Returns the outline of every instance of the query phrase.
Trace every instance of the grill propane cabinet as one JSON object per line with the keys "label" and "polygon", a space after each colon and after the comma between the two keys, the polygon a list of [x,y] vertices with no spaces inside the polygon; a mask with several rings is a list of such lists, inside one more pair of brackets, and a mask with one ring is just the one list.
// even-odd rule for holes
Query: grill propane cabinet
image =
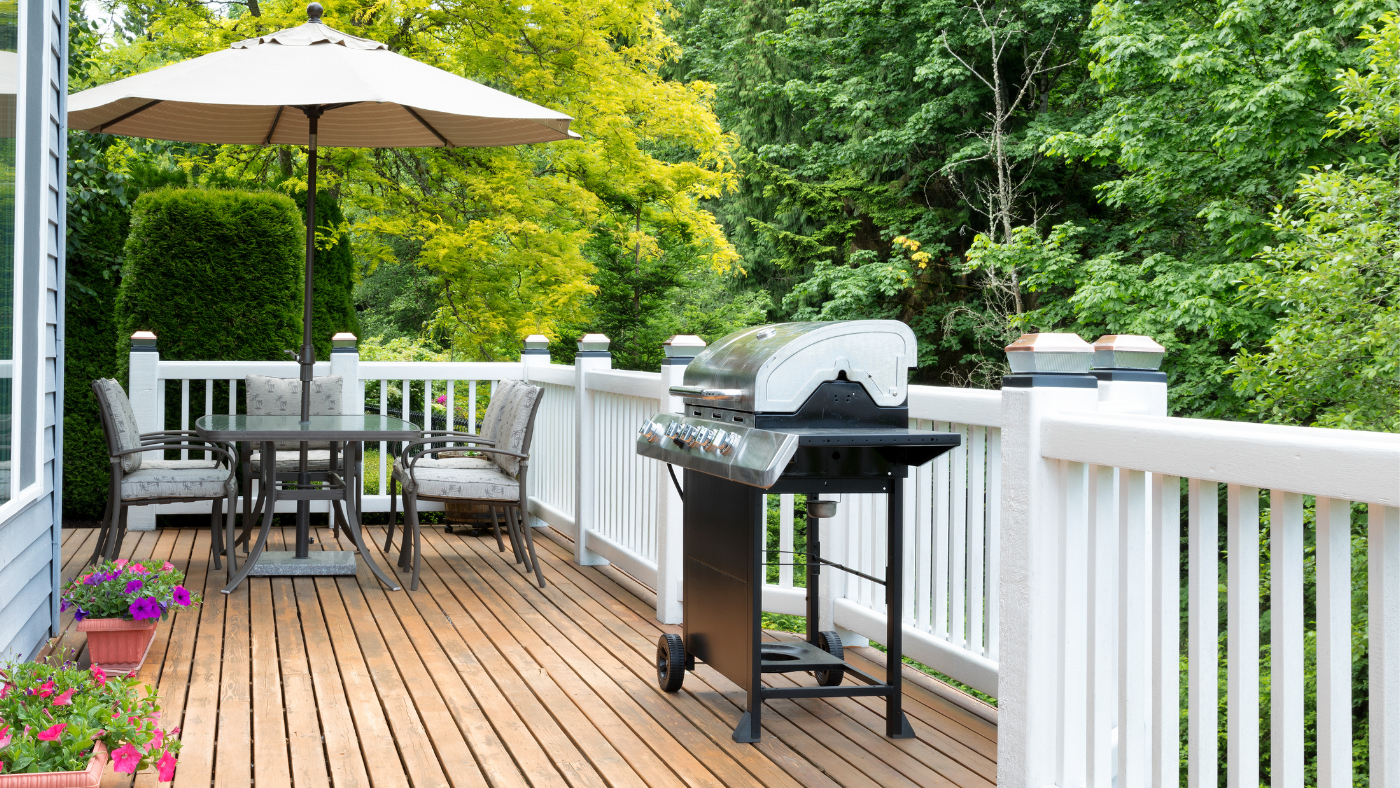
{"label": "grill propane cabinet", "polygon": [[[636,452],[684,469],[677,487],[684,502],[683,575],[684,637],[665,634],[658,645],[657,675],[663,690],[675,692],[699,659],[748,691],[747,709],[733,735],[735,742],[758,742],[763,699],[883,695],[887,704],[887,735],[903,739],[915,735],[901,709],[903,504],[901,483],[911,466],[922,465],[959,444],[959,435],[908,429],[907,376],[917,357],[913,332],[898,320],[770,324],[731,334],[705,349],[687,366],[683,386],[670,389],[685,402],[684,415],[660,414],[640,426]],[[807,552],[782,556],[784,562],[802,560],[807,568],[807,641],[761,642],[761,603],[766,564],[766,492],[807,494]],[[837,633],[818,630],[819,583],[825,571],[846,571],[885,585],[887,605],[889,666],[885,682],[845,664]],[[888,563],[883,580],[822,559],[817,519],[834,516],[840,494],[881,493],[888,498]],[[762,673],[813,671],[818,686],[764,687]]]}

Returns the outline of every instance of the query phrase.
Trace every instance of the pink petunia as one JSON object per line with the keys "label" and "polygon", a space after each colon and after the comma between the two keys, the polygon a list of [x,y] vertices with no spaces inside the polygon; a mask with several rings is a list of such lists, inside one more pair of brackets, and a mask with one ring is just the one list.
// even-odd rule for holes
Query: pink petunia
{"label": "pink petunia", "polygon": [[132,743],[128,742],[112,753],[112,760],[114,771],[132,774],[135,773],[141,759],[141,753]]}
{"label": "pink petunia", "polygon": [[176,764],[176,759],[173,754],[167,751],[160,758],[156,763],[157,771],[157,778],[159,782],[172,782],[174,777]]}
{"label": "pink petunia", "polygon": [[150,571],[143,565],[139,563],[132,563],[127,567],[128,571],[134,574],[145,574]]}
{"label": "pink petunia", "polygon": [[12,736],[9,726],[0,727],[0,749],[3,749],[11,744]]}
{"label": "pink petunia", "polygon": [[54,725],[46,730],[37,734],[37,738],[41,741],[59,741],[62,735],[63,730],[69,723],[60,723]]}
{"label": "pink petunia", "polygon": [[53,706],[60,706],[71,705],[71,699],[76,689],[70,688],[54,698],[52,702]]}
{"label": "pink petunia", "polygon": [[106,673],[97,663],[93,663],[90,668],[93,678],[95,684],[100,687],[105,686],[107,679]]}
{"label": "pink petunia", "polygon": [[84,575],[79,578],[79,582],[81,582],[85,583],[91,576],[91,574],[88,574]]}
{"label": "pink petunia", "polygon": [[125,567],[129,563],[127,559],[118,559],[113,562],[114,566],[118,567],[119,569]]}
{"label": "pink petunia", "polygon": [[173,571],[176,567],[171,563],[167,561],[163,562],[162,571]]}
{"label": "pink petunia", "polygon": [[10,692],[13,688],[12,684],[6,681],[0,688],[0,701],[7,697]]}
{"label": "pink petunia", "polygon": [[33,694],[41,698],[46,698],[54,694],[56,688],[52,680],[48,680],[36,690]]}
{"label": "pink petunia", "polygon": [[159,728],[155,728],[151,742],[151,747],[160,748],[164,746],[165,731]]}

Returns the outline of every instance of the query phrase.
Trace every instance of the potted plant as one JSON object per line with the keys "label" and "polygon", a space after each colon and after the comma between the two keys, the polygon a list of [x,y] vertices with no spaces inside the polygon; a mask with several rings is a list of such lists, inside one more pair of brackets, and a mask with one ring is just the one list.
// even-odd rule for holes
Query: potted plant
{"label": "potted plant", "polygon": [[120,559],[113,562],[100,564],[90,573],[72,579],[61,593],[61,610],[74,609],[79,630],[87,633],[91,663],[102,665],[108,673],[133,672],[139,669],[154,637],[157,621],[167,617],[172,606],[186,607],[199,604],[200,598],[183,587],[184,574],[168,562],[133,562]]}
{"label": "potted plant", "polygon": [[13,663],[0,670],[0,788],[84,788],[99,786],[106,763],[111,760],[115,771],[131,774],[154,765],[160,782],[173,780],[179,748],[178,729],[169,732],[160,728],[158,699],[148,687],[139,696],[135,679],[108,677],[99,664],[84,670],[61,655],[42,662]]}

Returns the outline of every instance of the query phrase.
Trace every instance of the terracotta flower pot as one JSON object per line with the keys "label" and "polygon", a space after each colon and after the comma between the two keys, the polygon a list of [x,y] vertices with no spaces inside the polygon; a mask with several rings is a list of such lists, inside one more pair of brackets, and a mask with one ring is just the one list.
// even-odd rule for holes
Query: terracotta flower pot
{"label": "terracotta flower pot", "polygon": [[105,747],[100,741],[95,744],[93,753],[86,769],[79,771],[10,774],[0,774],[0,788],[97,788],[100,784],[109,756]]}
{"label": "terracotta flower pot", "polygon": [[157,625],[157,620],[138,621],[112,618],[93,619],[89,618],[77,623],[77,629],[87,633],[88,645],[91,662],[99,665],[109,672],[134,672],[139,669],[153,640]]}

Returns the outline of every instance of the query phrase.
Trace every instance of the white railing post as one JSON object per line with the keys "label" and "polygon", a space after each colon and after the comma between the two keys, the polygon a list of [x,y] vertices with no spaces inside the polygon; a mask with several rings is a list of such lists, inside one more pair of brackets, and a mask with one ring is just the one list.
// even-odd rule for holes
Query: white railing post
{"label": "white railing post", "polygon": [[[127,391],[140,432],[150,432],[162,429],[164,415],[159,412],[158,371],[159,354],[156,335],[149,331],[139,331],[132,334],[129,355],[129,378]],[[128,530],[149,531],[155,529],[156,506],[141,506],[128,509]],[[164,453],[158,452],[146,452],[143,457],[157,459]]]}
{"label": "white railing post", "polygon": [[[1036,788],[1059,783],[1061,707],[1061,639],[1087,636],[1063,631],[1064,621],[1058,609],[1062,583],[1060,553],[1063,531],[1059,463],[1041,457],[1041,421],[1050,414],[1097,409],[1097,381],[1087,373],[1092,347],[1073,334],[1027,335],[1007,349],[1013,373],[1002,381],[1002,488],[999,589],[1000,604],[998,697],[999,701],[998,785],[1007,788]],[[1045,373],[1045,369],[1078,371]]]}
{"label": "white railing post", "polygon": [[332,347],[330,359],[330,374],[342,376],[343,393],[342,398],[342,413],[346,415],[364,415],[364,395],[363,384],[359,377],[359,358],[356,335],[346,332],[335,334],[332,338]]}
{"label": "white railing post", "polygon": [[[533,334],[525,337],[520,359],[522,367],[522,380],[528,382],[533,380],[531,367],[548,367],[551,361],[548,348],[549,342],[548,337],[538,334]],[[541,474],[544,470],[544,464],[533,466],[530,475],[530,489],[528,493],[534,498],[542,483]],[[527,513],[525,519],[531,527],[540,528],[548,527],[548,523],[536,515]],[[475,425],[475,399],[473,398],[470,406],[473,410],[471,423]],[[540,419],[537,415],[536,430],[540,427]],[[540,438],[537,432],[536,441]]]}
{"label": "white railing post", "polygon": [[587,388],[588,371],[611,369],[610,339],[601,334],[587,334],[579,340],[575,361],[576,435],[575,449],[576,471],[575,504],[575,558],[579,565],[601,565],[610,562],[587,548],[587,532],[594,527],[598,515],[595,504],[597,499],[595,454],[598,442],[595,434],[595,394]]}
{"label": "white railing post", "polygon": [[[682,601],[683,541],[683,504],[668,470],[658,474],[657,506],[657,618],[662,624],[681,624],[683,619]],[[662,344],[666,356],[660,367],[660,381],[657,396],[663,413],[680,414],[684,412],[683,399],[669,395],[670,387],[683,384],[685,368],[705,346],[705,342],[695,335],[676,335]]]}

